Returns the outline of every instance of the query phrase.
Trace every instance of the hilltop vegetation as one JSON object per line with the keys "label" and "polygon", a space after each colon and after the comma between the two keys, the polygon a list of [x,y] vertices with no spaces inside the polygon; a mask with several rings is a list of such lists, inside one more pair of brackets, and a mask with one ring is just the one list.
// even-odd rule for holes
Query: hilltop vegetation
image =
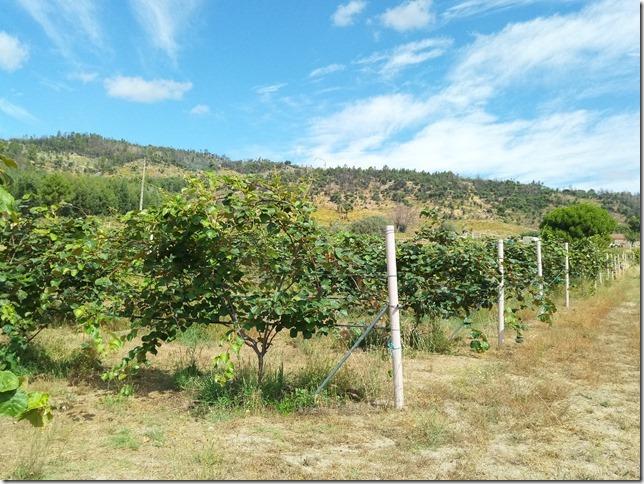
{"label": "hilltop vegetation", "polygon": [[549,188],[538,182],[525,184],[510,180],[491,180],[463,177],[450,172],[430,173],[404,169],[372,168],[363,169],[346,167],[316,168],[295,165],[289,161],[275,162],[266,159],[246,160],[232,160],[226,156],[203,151],[137,145],[126,141],[109,139],[93,134],[72,133],[40,138],[10,139],[5,146],[5,153],[18,162],[20,169],[15,175],[11,190],[16,197],[32,191],[41,204],[64,200],[78,207],[79,212],[100,214],[114,212],[122,213],[137,206],[141,165],[144,158],[148,161],[148,186],[146,192],[146,205],[159,203],[159,189],[175,192],[185,185],[183,178],[201,171],[232,171],[245,174],[279,173],[285,181],[310,181],[310,190],[321,210],[330,209],[337,219],[346,219],[349,213],[388,216],[396,206],[425,207],[437,208],[445,218],[456,220],[491,220],[535,228],[546,212],[552,208],[577,202],[592,202],[606,208],[618,221],[623,222],[630,217],[639,217],[640,195],[626,192],[562,189]]}

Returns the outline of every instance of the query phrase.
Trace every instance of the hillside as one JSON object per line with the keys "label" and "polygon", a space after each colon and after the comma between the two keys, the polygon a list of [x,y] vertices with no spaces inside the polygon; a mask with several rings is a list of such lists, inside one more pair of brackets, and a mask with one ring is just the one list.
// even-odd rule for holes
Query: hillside
{"label": "hillside", "polygon": [[39,172],[63,172],[73,184],[81,179],[119,179],[119,183],[128,185],[129,198],[136,199],[136,181],[139,177],[143,157],[148,160],[147,173],[152,187],[159,186],[172,191],[180,189],[182,177],[203,170],[229,170],[249,174],[278,173],[288,181],[311,181],[311,191],[320,208],[320,218],[328,222],[340,220],[355,220],[368,215],[389,216],[396,206],[404,205],[412,207],[429,206],[438,208],[445,216],[463,227],[493,232],[501,225],[503,232],[517,232],[537,226],[544,213],[553,207],[578,201],[593,201],[608,209],[620,222],[630,216],[639,215],[640,195],[625,192],[561,189],[549,188],[538,182],[525,184],[510,180],[491,180],[463,177],[450,172],[429,173],[403,169],[360,169],[347,167],[313,168],[296,165],[288,161],[278,162],[263,159],[251,160],[235,160],[205,151],[187,150],[155,146],[142,146],[122,140],[107,139],[98,135],[72,133],[40,138],[8,139],[4,150],[20,164],[21,171],[16,178],[31,177],[32,181],[23,183],[22,188],[14,187],[18,195],[34,184]]}

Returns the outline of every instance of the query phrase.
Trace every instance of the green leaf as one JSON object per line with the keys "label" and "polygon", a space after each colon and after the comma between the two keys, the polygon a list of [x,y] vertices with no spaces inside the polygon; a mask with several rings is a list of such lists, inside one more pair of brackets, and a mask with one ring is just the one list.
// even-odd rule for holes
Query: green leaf
{"label": "green leaf", "polygon": [[19,378],[14,374],[10,371],[0,371],[0,393],[12,391],[18,388],[20,384]]}
{"label": "green leaf", "polygon": [[28,409],[28,394],[22,389],[19,388],[9,392],[0,393],[0,415],[3,415],[17,418]]}
{"label": "green leaf", "polygon": [[40,408],[34,409],[27,411],[20,416],[18,420],[28,420],[33,426],[38,427],[42,427],[49,423],[53,419],[53,415],[50,408],[46,407],[47,408]]}
{"label": "green leaf", "polygon": [[28,394],[28,410],[43,408],[49,406],[49,394],[42,392],[35,391]]}

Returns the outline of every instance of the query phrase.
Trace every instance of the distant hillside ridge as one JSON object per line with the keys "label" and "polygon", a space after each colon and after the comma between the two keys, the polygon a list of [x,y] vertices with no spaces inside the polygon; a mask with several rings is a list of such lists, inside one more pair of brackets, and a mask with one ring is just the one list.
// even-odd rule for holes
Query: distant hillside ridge
{"label": "distant hillside ridge", "polygon": [[253,160],[236,160],[204,150],[190,150],[148,145],[144,146],[122,140],[109,139],[96,134],[60,133],[54,136],[6,139],[5,151],[18,162],[22,170],[32,170],[48,172],[65,172],[84,175],[139,177],[143,158],[147,159],[149,176],[164,177],[186,176],[191,172],[228,170],[246,174],[278,173],[287,181],[310,180],[312,193],[321,206],[336,207],[344,206],[350,209],[377,210],[401,205],[438,207],[447,218],[459,220],[468,218],[493,219],[535,227],[548,209],[580,201],[591,201],[599,204],[611,212],[620,222],[631,216],[640,216],[640,194],[602,190],[553,189],[539,182],[525,183],[509,180],[491,180],[460,176],[450,172],[430,172],[383,167],[382,169],[349,167],[315,168],[297,165],[289,161],[277,162],[261,158]]}

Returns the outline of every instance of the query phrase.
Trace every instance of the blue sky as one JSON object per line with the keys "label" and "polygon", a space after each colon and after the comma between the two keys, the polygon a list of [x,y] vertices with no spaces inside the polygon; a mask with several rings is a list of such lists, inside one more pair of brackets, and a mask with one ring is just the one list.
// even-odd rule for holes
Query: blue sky
{"label": "blue sky", "polygon": [[58,131],[92,132],[139,143],[207,150],[237,159],[263,157],[317,166],[343,165],[410,168],[429,171],[451,170],[464,175],[543,182],[550,186],[639,191],[639,3],[634,0],[587,1],[571,0],[326,0],[232,1],[121,0],[107,1],[69,0],[0,0],[0,138],[54,134]]}

